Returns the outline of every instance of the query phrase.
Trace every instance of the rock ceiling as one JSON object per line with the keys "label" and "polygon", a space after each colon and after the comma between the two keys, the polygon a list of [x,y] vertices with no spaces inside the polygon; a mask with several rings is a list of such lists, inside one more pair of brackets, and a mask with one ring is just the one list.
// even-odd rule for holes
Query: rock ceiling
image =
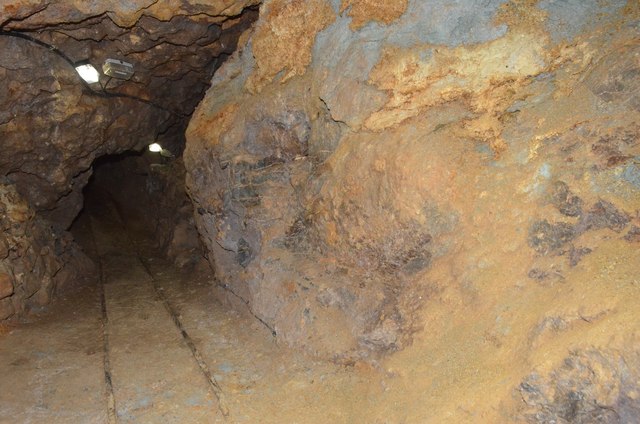
{"label": "rock ceiling", "polygon": [[[237,38],[257,16],[257,10],[249,8],[257,1],[233,2],[216,2],[209,6],[192,6],[186,1],[164,8],[151,6],[154,2],[126,2],[126,7],[122,2],[112,1],[92,2],[91,7],[83,6],[84,2],[35,2],[16,2],[3,7],[0,18],[2,32],[12,34],[20,32],[57,48],[73,61],[88,60],[97,67],[108,58],[122,59],[135,65],[135,73],[130,81],[111,80],[107,88],[109,92],[127,94],[151,101],[179,115],[189,115],[200,99],[214,70],[227,55],[234,51]],[[101,83],[106,83],[104,76]]]}

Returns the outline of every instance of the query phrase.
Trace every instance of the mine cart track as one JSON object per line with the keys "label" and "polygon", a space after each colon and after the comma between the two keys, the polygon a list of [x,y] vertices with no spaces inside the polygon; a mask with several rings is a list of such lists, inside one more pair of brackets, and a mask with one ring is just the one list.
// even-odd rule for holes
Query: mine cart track
{"label": "mine cart track", "polygon": [[157,296],[170,316],[174,324],[180,333],[184,342],[189,349],[201,372],[210,386],[218,402],[218,408],[225,418],[229,415],[229,411],[224,402],[222,389],[211,373],[207,365],[192,339],[184,327],[177,314],[169,302],[162,289],[158,286],[157,281],[148,264],[143,259],[136,248],[137,258],[145,270],[149,275],[155,292]]}
{"label": "mine cart track", "polygon": [[113,387],[111,367],[109,352],[109,341],[108,326],[109,326],[105,291],[102,259],[99,253],[95,236],[92,226],[91,237],[96,257],[96,263],[98,275],[101,315],[102,327],[103,353],[103,360],[104,374],[107,402],[107,412],[108,424],[113,424],[117,423],[117,419],[115,399]]}
{"label": "mine cart track", "polygon": [[[223,391],[211,372],[208,365],[181,321],[158,282],[151,268],[140,253],[140,247],[130,236],[121,214],[113,200],[110,208],[131,248],[131,252],[147,274],[155,295],[163,306],[181,337],[184,344],[189,350],[193,359],[197,365],[200,372],[217,400],[217,408],[226,421],[229,415],[229,410],[225,403]],[[97,246],[94,218],[91,219],[92,238],[97,259],[98,276],[100,296],[101,310],[104,368],[107,407],[108,423],[113,424],[118,423],[118,413],[112,375],[112,368],[110,356],[111,349],[109,335],[109,312],[107,308],[107,298],[105,286],[104,257],[99,251]]]}

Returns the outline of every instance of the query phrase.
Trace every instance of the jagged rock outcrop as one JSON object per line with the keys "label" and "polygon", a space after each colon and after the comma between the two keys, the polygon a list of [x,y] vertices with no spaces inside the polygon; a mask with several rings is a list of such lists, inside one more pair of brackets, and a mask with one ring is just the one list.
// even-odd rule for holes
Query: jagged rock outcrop
{"label": "jagged rock outcrop", "polygon": [[[56,55],[44,54],[42,48],[20,39],[0,37],[2,57],[0,64],[4,84],[10,88],[0,95],[3,147],[0,163],[0,173],[8,178],[36,211],[48,218],[61,230],[66,229],[82,207],[81,190],[88,180],[92,163],[95,158],[110,152],[120,152],[132,148],[141,148],[156,138],[159,133],[170,125],[171,117],[169,113],[129,99],[109,98],[87,95],[73,68]],[[33,57],[39,57],[38,63],[34,63]]]}
{"label": "jagged rock outcrop", "polygon": [[[549,308],[602,311],[590,294],[580,300],[567,292],[557,293],[559,284],[573,284],[573,291],[588,291],[583,270],[606,261],[627,263],[616,271],[632,285],[632,270],[638,271],[636,245],[640,212],[638,98],[638,3],[611,1],[574,6],[560,2],[491,1],[480,4],[411,1],[401,2],[271,0],[263,4],[257,25],[212,80],[212,86],[189,124],[185,156],[188,188],[195,203],[197,227],[211,254],[209,259],[230,299],[240,299],[284,341],[324,357],[345,361],[397,351],[410,345],[418,329],[422,338],[443,339],[447,330],[461,335],[476,325],[485,327],[485,341],[499,350],[505,363],[522,359],[520,347],[539,343],[535,333]],[[539,305],[540,311],[527,310],[527,316],[497,311],[516,299]],[[629,301],[620,293],[610,303]],[[516,325],[523,334],[510,337]],[[551,291],[557,296],[553,302],[546,301]]]}
{"label": "jagged rock outcrop", "polygon": [[[2,54],[0,61],[0,77],[7,88],[0,99],[3,111],[0,117],[5,142],[0,171],[11,179],[36,210],[46,212],[55,224],[65,229],[81,206],[80,190],[86,183],[88,176],[85,172],[96,157],[143,146],[158,139],[171,143],[173,139],[180,139],[188,117],[207,87],[207,79],[223,59],[234,50],[237,37],[252,21],[253,12],[241,14],[242,10],[256,2],[217,2],[208,6],[194,6],[186,2],[179,2],[166,9],[147,1],[124,7],[120,2],[106,1],[88,6],[82,2],[59,4],[55,2],[41,1],[31,3],[19,2],[5,5],[0,15]],[[105,76],[90,90],[82,84],[69,61],[88,60],[99,68],[106,58],[122,59],[135,64],[135,73],[131,80],[110,79]],[[28,36],[54,47],[67,57],[63,57],[32,41],[11,36],[16,34]]]}
{"label": "jagged rock outcrop", "polygon": [[93,270],[91,262],[77,247],[68,233],[58,231],[40,217],[16,191],[15,186],[0,183],[0,321],[28,308],[36,308],[49,302],[56,289],[66,282],[86,275]]}

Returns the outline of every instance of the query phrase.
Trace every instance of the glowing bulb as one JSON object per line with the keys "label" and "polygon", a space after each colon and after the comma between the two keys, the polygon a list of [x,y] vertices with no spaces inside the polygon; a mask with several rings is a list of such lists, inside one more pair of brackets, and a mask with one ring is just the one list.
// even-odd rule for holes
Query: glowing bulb
{"label": "glowing bulb", "polygon": [[156,153],[162,152],[163,149],[162,148],[158,143],[153,143],[148,146],[149,150],[150,151]]}
{"label": "glowing bulb", "polygon": [[83,80],[90,84],[96,83],[99,81],[100,75],[96,69],[90,64],[83,64],[75,67],[76,70],[80,76]]}

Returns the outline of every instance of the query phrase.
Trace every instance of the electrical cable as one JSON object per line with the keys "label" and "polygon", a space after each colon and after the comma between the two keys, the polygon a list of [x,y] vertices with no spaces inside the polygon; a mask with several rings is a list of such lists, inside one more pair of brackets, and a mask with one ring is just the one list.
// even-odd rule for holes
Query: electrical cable
{"label": "electrical cable", "polygon": [[57,55],[70,65],[74,70],[74,72],[87,90],[93,95],[105,98],[126,98],[150,105],[151,106],[164,111],[181,118],[186,118],[191,115],[171,110],[152,101],[128,94],[120,93],[107,92],[106,87],[111,80],[111,76],[107,81],[103,87],[101,83],[102,92],[95,90],[83,79],[75,71],[76,63],[60,49],[50,44],[22,32],[14,31],[7,31],[0,28],[0,36],[4,36],[18,38],[31,42],[39,46],[44,48],[50,52]]}
{"label": "electrical cable", "polygon": [[106,89],[108,85],[112,79],[112,78],[113,77],[109,76],[105,84],[103,85],[100,83],[102,90],[102,91],[106,93]]}

